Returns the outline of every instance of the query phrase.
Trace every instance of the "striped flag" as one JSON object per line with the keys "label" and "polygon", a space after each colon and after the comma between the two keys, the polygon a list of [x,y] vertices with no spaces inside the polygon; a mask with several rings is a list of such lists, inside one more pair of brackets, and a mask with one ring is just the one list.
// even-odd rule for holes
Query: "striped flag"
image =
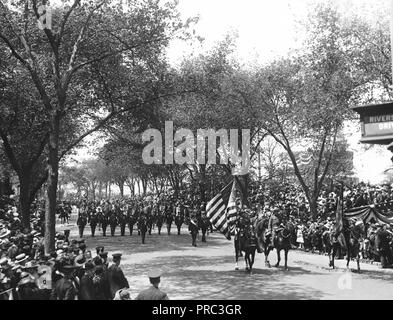
{"label": "striped flag", "polygon": [[210,221],[216,229],[218,229],[221,233],[225,235],[228,240],[231,240],[230,232],[227,219],[227,206],[230,196],[232,189],[233,182],[230,183],[213,198],[213,199],[209,201],[206,207],[207,215]]}
{"label": "striped flag", "polygon": [[241,190],[237,182],[236,178],[235,178],[232,185],[230,196],[228,201],[227,210],[226,216],[229,229],[231,235],[235,235],[235,225],[237,214],[237,207],[236,202],[237,196],[237,192]]}

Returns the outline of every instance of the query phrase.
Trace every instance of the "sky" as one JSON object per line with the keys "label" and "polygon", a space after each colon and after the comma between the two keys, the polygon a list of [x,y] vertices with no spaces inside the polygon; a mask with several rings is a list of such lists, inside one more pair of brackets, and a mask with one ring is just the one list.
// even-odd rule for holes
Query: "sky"
{"label": "sky", "polygon": [[[238,38],[236,54],[239,60],[245,62],[256,61],[261,63],[270,61],[281,56],[289,56],[300,44],[304,33],[298,22],[306,20],[309,5],[320,1],[298,0],[179,0],[178,7],[182,17],[185,21],[188,17],[199,16],[199,21],[195,28],[196,33],[206,40],[202,43],[186,44],[176,41],[172,42],[168,51],[168,59],[175,66],[182,57],[191,53],[197,54],[210,49],[216,42],[221,40],[231,30],[237,30]],[[373,147],[366,151],[365,146],[359,143],[360,135],[360,126],[357,122],[347,125],[345,132],[350,145],[350,149],[355,152],[354,159],[355,172],[361,180],[377,183],[384,177],[383,171],[392,165],[391,158],[393,154],[384,147]],[[339,0],[334,1],[344,13],[350,16],[355,14],[360,15],[372,20],[374,12],[384,8],[389,8],[389,0]],[[79,157],[83,158],[87,156],[89,150],[85,148],[79,152]]]}

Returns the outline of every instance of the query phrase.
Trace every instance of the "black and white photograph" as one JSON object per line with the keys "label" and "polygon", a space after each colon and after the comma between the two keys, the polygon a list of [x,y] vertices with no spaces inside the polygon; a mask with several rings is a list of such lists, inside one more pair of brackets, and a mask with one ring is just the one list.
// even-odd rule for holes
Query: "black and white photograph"
{"label": "black and white photograph", "polygon": [[129,309],[142,305],[135,300],[156,301],[142,312],[147,317],[190,318],[224,316],[240,319],[250,318],[242,301],[309,300],[392,300],[393,292],[393,0],[0,0],[0,300],[130,300]]}

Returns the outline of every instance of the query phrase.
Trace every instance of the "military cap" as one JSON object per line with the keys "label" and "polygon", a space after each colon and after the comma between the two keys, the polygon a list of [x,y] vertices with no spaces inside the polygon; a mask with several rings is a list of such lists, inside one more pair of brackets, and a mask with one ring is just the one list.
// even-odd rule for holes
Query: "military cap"
{"label": "military cap", "polygon": [[108,254],[108,252],[100,252],[99,255],[101,258],[107,258]]}
{"label": "military cap", "polygon": [[123,253],[117,252],[116,252],[112,254],[112,257],[115,259],[117,259],[121,258],[122,254]]}
{"label": "military cap", "polygon": [[162,274],[160,270],[154,269],[152,271],[151,269],[148,273],[148,277],[151,279],[153,279],[160,278]]}

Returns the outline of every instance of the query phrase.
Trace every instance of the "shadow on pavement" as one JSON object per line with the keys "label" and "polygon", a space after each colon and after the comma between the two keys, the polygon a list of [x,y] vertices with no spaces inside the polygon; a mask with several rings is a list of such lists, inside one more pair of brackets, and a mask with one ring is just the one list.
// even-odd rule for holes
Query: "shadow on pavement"
{"label": "shadow on pavement", "polygon": [[126,264],[122,266],[123,270],[133,277],[146,277],[147,271],[151,268],[158,268],[163,270],[162,284],[169,296],[177,292],[175,299],[195,299],[199,300],[208,299],[314,299],[319,299],[323,296],[322,292],[306,286],[295,284],[283,283],[284,278],[311,272],[299,267],[294,267],[287,271],[281,270],[277,271],[277,268],[265,269],[255,268],[252,274],[246,273],[244,269],[234,271],[233,258],[226,256],[204,257],[187,255],[183,257],[179,256],[169,256],[151,260],[147,263],[137,263],[131,266]]}

